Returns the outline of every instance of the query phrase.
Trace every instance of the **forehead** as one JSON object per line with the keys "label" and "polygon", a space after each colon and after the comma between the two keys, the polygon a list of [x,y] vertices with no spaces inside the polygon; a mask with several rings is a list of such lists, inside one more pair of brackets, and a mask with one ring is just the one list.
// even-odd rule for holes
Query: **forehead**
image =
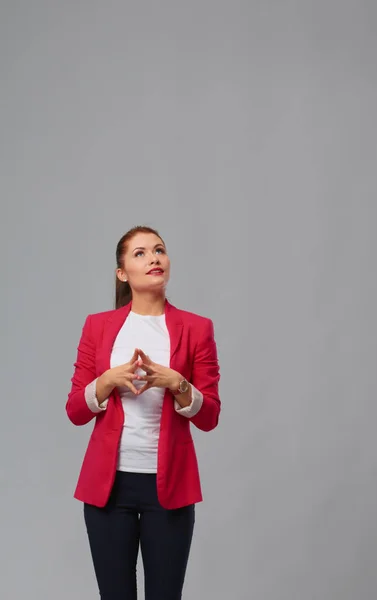
{"label": "forehead", "polygon": [[152,233],[143,233],[139,232],[130,241],[128,245],[128,249],[132,251],[135,247],[153,248],[157,244],[162,244],[162,240],[156,235]]}

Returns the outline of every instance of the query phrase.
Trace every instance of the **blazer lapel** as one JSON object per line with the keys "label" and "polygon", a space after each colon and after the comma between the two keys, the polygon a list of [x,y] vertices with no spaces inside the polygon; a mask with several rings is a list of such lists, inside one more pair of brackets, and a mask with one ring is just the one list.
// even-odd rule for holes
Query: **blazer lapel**
{"label": "blazer lapel", "polygon": [[113,312],[105,324],[104,329],[101,351],[101,361],[100,370],[103,372],[109,369],[112,349],[116,338],[125,320],[128,316],[131,309],[131,302],[123,307]]}
{"label": "blazer lapel", "polygon": [[180,315],[180,311],[172,305],[166,300],[166,307],[165,311],[166,325],[169,332],[170,340],[170,367],[173,368],[174,358],[179,346],[182,334],[183,327],[183,323]]}

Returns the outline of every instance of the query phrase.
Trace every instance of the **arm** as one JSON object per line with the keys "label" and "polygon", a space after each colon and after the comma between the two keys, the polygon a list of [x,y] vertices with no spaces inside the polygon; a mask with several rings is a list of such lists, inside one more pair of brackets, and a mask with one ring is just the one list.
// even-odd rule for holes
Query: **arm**
{"label": "arm", "polygon": [[[100,412],[106,409],[107,402],[105,400],[111,392],[110,385],[107,381],[105,373],[97,379],[95,369],[95,348],[91,333],[91,323],[90,316],[88,316],[83,327],[81,338],[79,343],[73,376],[71,380],[72,384],[66,405],[66,410],[68,417],[74,425],[85,425]],[[104,403],[100,406],[100,402]]]}
{"label": "arm", "polygon": [[195,426],[204,431],[209,431],[217,427],[221,405],[218,389],[218,384],[220,377],[217,353],[217,349],[214,337],[214,328],[211,320],[207,320],[206,324],[203,328],[201,335],[196,348],[193,365],[190,390],[186,394],[179,396],[179,401],[175,399],[175,408],[177,412],[190,419]]}

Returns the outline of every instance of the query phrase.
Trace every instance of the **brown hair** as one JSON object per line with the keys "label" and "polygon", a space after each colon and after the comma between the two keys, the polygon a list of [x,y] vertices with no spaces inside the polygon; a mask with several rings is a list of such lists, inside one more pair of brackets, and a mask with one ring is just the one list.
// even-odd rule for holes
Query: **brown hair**
{"label": "brown hair", "polygon": [[[116,260],[117,268],[123,268],[122,262],[124,254],[127,248],[127,245],[136,234],[141,233],[149,233],[154,234],[161,239],[162,243],[164,241],[156,230],[147,226],[135,226],[122,236],[117,245],[116,250]],[[129,303],[132,299],[132,291],[128,282],[121,282],[116,274],[115,291],[115,308],[117,309]]]}

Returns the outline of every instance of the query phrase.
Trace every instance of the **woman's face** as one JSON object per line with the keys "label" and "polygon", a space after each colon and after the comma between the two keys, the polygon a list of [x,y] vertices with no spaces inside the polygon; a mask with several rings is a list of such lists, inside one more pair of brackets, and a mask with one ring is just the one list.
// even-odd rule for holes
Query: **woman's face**
{"label": "woman's face", "polygon": [[133,291],[139,292],[152,291],[159,291],[163,290],[168,282],[170,274],[170,261],[164,244],[160,238],[154,234],[150,233],[138,233],[128,242],[126,251],[123,257],[123,269],[117,269],[117,277],[123,282],[126,278]]}

